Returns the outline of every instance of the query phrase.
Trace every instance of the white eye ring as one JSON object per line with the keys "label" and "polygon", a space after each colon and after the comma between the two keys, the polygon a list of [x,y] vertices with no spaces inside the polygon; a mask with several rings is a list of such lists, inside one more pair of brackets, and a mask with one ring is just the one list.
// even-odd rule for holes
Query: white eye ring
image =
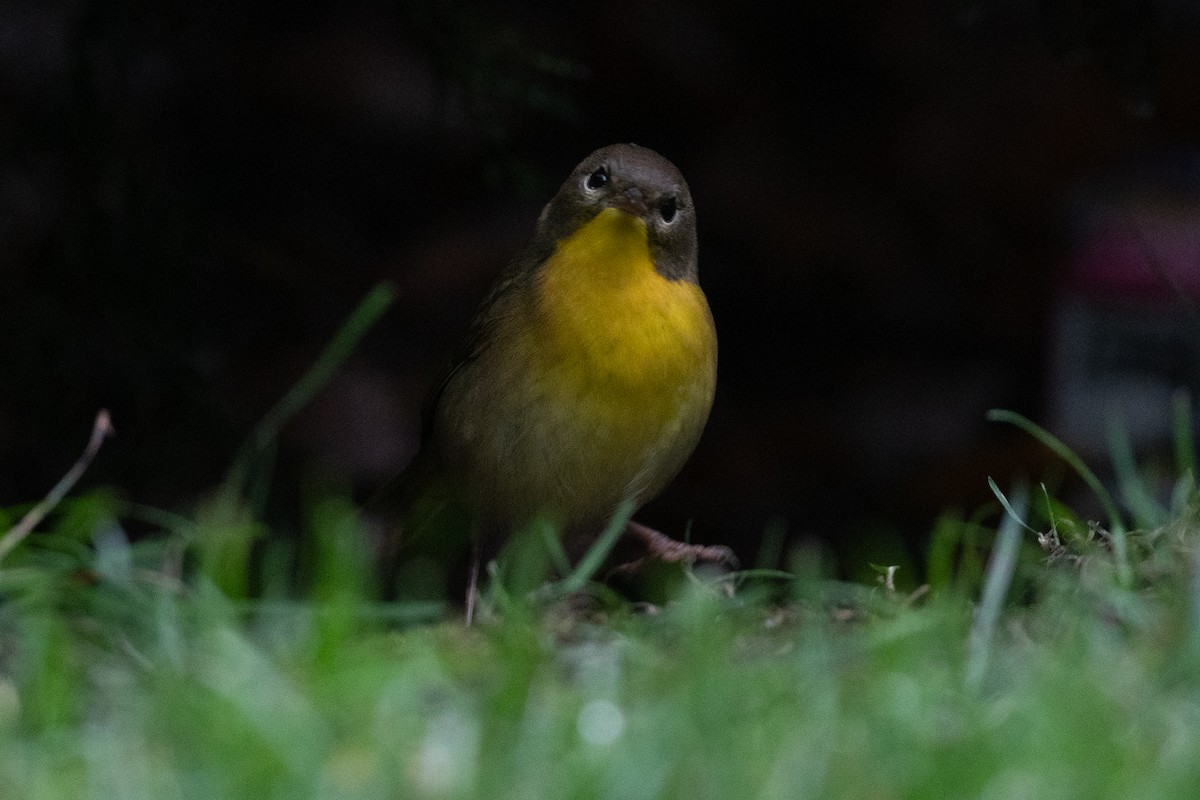
{"label": "white eye ring", "polygon": [[664,223],[668,225],[673,224],[678,217],[679,206],[677,198],[670,197],[660,203],[658,207],[659,214]]}
{"label": "white eye ring", "polygon": [[607,167],[601,166],[584,178],[583,185],[585,190],[589,192],[594,192],[598,191],[609,183],[610,179],[609,173]]}

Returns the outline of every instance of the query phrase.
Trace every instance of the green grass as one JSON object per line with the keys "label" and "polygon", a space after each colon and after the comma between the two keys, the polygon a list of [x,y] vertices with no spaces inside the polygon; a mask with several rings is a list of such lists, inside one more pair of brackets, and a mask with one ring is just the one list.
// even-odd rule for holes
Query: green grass
{"label": "green grass", "polygon": [[[109,491],[39,505],[37,532],[8,539],[0,563],[0,800],[365,798],[920,798],[1171,798],[1192,796],[1200,782],[1200,498],[1193,485],[1189,420],[1176,445],[1180,479],[1167,501],[1143,477],[1113,428],[1120,500],[1105,498],[1112,518],[1093,525],[1040,489],[997,491],[999,503],[968,518],[948,513],[933,526],[928,585],[913,593],[833,581],[801,553],[782,571],[773,555],[739,576],[686,575],[675,598],[657,607],[633,607],[588,580],[594,561],[527,596],[492,583],[480,624],[468,629],[446,605],[386,604],[375,600],[370,549],[356,510],[335,495],[313,493],[301,542],[290,548],[271,537],[258,513],[269,479],[273,434],[321,383],[312,377],[261,425],[212,499],[186,517],[138,506]],[[533,532],[522,544],[551,543],[531,563],[554,565],[553,539]],[[131,544],[124,530],[133,519],[159,533]],[[20,530],[21,509],[0,510],[0,530]],[[1000,414],[1055,447],[1062,445],[1024,418]]]}
{"label": "green grass", "polygon": [[[316,504],[311,532],[321,564],[302,600],[286,596],[232,601],[202,572],[182,584],[162,572],[169,544],[128,545],[115,524],[122,503],[103,495],[66,503],[54,529],[17,550],[0,574],[0,798],[844,798],[1187,797],[1200,778],[1200,593],[1192,574],[1196,517],[1194,506],[1157,532],[1129,534],[1136,583],[1124,588],[1103,538],[1082,536],[1049,566],[1026,540],[1002,599],[971,603],[972,594],[951,582],[917,599],[881,587],[845,586],[812,575],[769,584],[748,580],[730,597],[724,581],[695,577],[678,598],[649,613],[602,598],[589,604],[544,592],[531,599],[493,595],[490,618],[472,629],[435,609],[392,606],[371,601],[354,510],[335,499]],[[987,601],[994,604],[995,620],[981,626]]]}

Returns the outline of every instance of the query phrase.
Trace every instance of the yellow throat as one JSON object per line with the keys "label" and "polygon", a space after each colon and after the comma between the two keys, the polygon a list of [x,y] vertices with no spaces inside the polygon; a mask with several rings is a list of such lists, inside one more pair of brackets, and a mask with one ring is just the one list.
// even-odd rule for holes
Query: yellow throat
{"label": "yellow throat", "polygon": [[583,390],[601,405],[633,406],[651,422],[665,422],[698,394],[711,394],[709,382],[715,380],[715,333],[707,303],[699,286],[690,280],[669,280],[655,269],[648,242],[646,225],[640,218],[610,207],[560,242],[541,270],[537,294],[540,347],[563,389]]}

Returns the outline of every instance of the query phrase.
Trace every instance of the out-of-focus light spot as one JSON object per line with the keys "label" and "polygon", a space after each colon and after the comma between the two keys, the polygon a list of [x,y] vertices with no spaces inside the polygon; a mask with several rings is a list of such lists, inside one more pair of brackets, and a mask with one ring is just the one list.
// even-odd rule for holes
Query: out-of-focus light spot
{"label": "out-of-focus light spot", "polygon": [[455,713],[444,713],[430,722],[421,745],[412,764],[412,775],[415,782],[424,792],[434,795],[456,793],[466,789],[474,780],[474,771],[478,747],[479,732],[471,721]]}
{"label": "out-of-focus light spot", "polygon": [[585,742],[595,745],[607,745],[616,740],[622,733],[625,721],[623,712],[613,702],[606,700],[593,700],[586,703],[580,711],[577,721],[577,729],[580,736]]}

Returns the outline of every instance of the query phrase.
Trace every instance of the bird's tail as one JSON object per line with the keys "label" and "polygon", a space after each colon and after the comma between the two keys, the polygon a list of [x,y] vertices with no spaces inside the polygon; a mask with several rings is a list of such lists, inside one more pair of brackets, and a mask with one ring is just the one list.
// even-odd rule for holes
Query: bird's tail
{"label": "bird's tail", "polygon": [[409,597],[438,600],[445,588],[447,575],[455,571],[469,549],[471,540],[469,514],[450,483],[435,466],[419,454],[399,476],[382,486],[362,507],[363,514],[379,532],[377,549],[382,596],[386,599]]}

